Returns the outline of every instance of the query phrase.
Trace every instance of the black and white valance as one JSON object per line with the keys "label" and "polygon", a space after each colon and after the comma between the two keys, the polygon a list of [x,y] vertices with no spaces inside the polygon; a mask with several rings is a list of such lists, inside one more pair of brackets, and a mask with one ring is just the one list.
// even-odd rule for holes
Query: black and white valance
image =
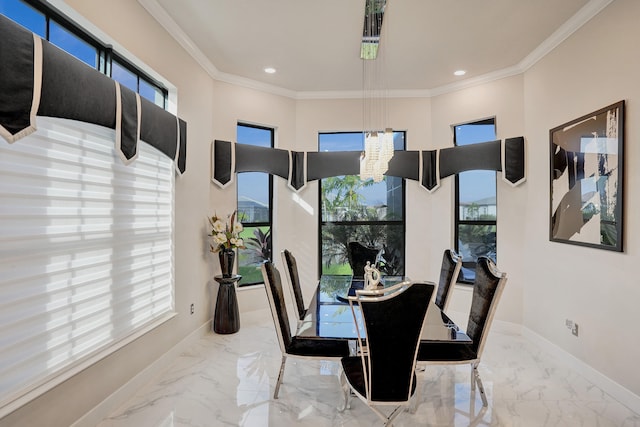
{"label": "black and white valance", "polygon": [[180,119],[137,94],[5,17],[0,14],[0,136],[12,143],[36,130],[36,115],[69,119],[101,125],[116,130],[116,143],[121,159],[126,163],[134,160],[137,154],[137,142],[142,139],[176,161],[176,170],[182,174],[186,168],[186,123]]}
{"label": "black and white valance", "polygon": [[[288,186],[297,191],[301,190],[310,181],[334,176],[359,174],[360,151],[326,152],[300,152],[261,147],[216,140],[212,147],[212,181],[222,187],[229,185],[233,180],[233,173],[253,171],[266,172],[288,180]],[[418,181],[422,187],[431,192],[438,188],[441,179],[469,170],[488,170],[501,171],[504,180],[514,186],[525,181],[525,143],[524,136],[437,150],[417,151],[395,151],[385,175],[405,178]]]}

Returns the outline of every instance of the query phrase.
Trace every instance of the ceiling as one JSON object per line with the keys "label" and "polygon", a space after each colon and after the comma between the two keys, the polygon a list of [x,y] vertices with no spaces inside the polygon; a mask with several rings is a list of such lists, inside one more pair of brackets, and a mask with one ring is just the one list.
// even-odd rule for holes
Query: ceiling
{"label": "ceiling", "polygon": [[[214,78],[298,98],[357,96],[363,92],[363,69],[360,54],[365,0],[138,0]],[[522,72],[595,15],[613,0],[387,0],[378,60],[384,65],[384,88],[389,94],[427,96],[472,84]],[[467,70],[466,76],[456,77],[452,73],[459,69]],[[264,73],[264,67],[273,67],[278,71],[274,74]]]}

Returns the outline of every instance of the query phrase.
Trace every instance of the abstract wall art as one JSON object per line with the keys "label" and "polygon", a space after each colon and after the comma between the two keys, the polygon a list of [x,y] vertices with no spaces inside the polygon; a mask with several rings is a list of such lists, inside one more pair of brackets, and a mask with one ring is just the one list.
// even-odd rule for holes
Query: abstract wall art
{"label": "abstract wall art", "polygon": [[550,130],[550,240],[560,242],[615,251],[623,251],[623,223],[624,111],[624,100],[561,125]]}

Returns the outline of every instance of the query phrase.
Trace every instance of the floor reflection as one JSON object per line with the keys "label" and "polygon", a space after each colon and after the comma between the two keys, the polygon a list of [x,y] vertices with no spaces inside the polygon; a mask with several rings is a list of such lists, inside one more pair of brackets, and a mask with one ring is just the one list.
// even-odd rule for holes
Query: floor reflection
{"label": "floor reflection", "polygon": [[[279,398],[273,401],[272,396],[281,357],[270,313],[264,310],[254,321],[244,321],[239,333],[228,335],[209,334],[183,353],[162,376],[142,389],[128,402],[100,423],[98,427],[141,427],[232,426],[255,427],[275,426],[354,427],[378,425],[378,417],[358,399],[353,399],[352,408],[341,413],[336,409],[342,401],[338,377],[338,363],[329,361],[288,359]],[[640,427],[640,417],[593,385],[568,367],[560,364],[521,336],[491,331],[480,369],[489,402],[489,408],[483,408],[479,394],[470,391],[470,367],[429,365],[419,376],[417,405],[409,412],[401,414],[393,424],[397,427],[415,426],[444,427],[471,426],[555,426]]]}

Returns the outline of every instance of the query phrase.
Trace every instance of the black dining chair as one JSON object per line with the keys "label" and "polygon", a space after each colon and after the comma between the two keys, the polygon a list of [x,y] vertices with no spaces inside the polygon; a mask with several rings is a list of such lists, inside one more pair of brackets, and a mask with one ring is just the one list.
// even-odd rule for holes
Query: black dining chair
{"label": "black dining chair", "polygon": [[372,248],[365,246],[359,242],[353,241],[347,243],[348,253],[348,261],[353,272],[353,277],[364,278],[364,268],[368,260],[373,265],[375,264],[379,251],[378,249]]}
{"label": "black dining chair", "polygon": [[462,265],[462,257],[457,254],[453,249],[446,249],[443,254],[438,286],[435,299],[435,303],[442,311],[446,312],[454,286],[457,281]]}
{"label": "black dining chair", "polygon": [[[342,358],[342,370],[341,380],[343,384],[344,398],[344,408],[350,407],[351,392],[366,404],[388,425],[408,406],[416,388],[416,380],[415,369],[417,352],[428,306],[434,290],[434,284],[418,283],[403,283],[387,289],[374,292],[357,291],[355,296],[349,297],[349,302],[356,324],[362,321],[363,333],[358,332],[358,342],[361,355]],[[392,407],[391,411],[383,411],[382,406]]]}
{"label": "black dining chair", "polygon": [[281,252],[287,280],[291,288],[296,308],[297,308],[298,320],[302,321],[306,314],[307,309],[305,307],[297,265],[296,257],[288,250],[286,249]]}
{"label": "black dining chair", "polygon": [[480,392],[484,408],[489,405],[487,400],[478,369],[485,344],[496,309],[507,280],[506,274],[499,271],[491,259],[484,257],[479,257],[476,264],[474,288],[466,333],[471,339],[472,343],[458,343],[426,341],[420,343],[418,357],[418,364],[471,364],[471,392],[475,393],[476,385]]}
{"label": "black dining chair", "polygon": [[346,357],[350,354],[348,339],[308,338],[292,335],[285,300],[280,273],[271,261],[265,261],[261,266],[267,297],[275,325],[276,332],[282,355],[282,359],[273,397],[277,399],[284,372],[287,357],[318,359],[330,359]]}

